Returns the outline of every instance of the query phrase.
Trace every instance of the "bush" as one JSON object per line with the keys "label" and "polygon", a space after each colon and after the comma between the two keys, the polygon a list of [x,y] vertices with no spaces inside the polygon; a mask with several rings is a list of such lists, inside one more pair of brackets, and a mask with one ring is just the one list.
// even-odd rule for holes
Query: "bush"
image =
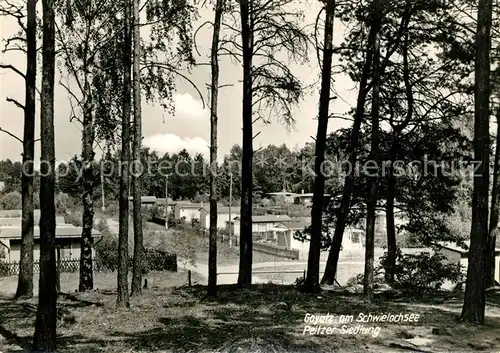
{"label": "bush", "polygon": [[104,231],[102,234],[102,239],[95,244],[96,259],[95,260],[98,266],[102,268],[108,269],[112,271],[116,270],[118,262],[118,238],[112,234],[108,232]]}
{"label": "bush", "polygon": [[70,196],[64,193],[57,193],[55,197],[56,209],[56,213],[59,214],[65,214],[69,212],[70,210],[74,208],[74,203]]}
{"label": "bush", "polygon": [[18,191],[14,191],[6,194],[0,198],[0,209],[7,210],[17,210],[22,208],[22,200],[21,195]]}
{"label": "bush", "polygon": [[66,224],[70,224],[75,226],[78,227],[82,227],[83,225],[83,220],[82,218],[83,216],[81,212],[73,212],[69,213],[65,213],[64,216],[64,220]]}
{"label": "bush", "polygon": [[[444,255],[440,253],[431,254],[427,252],[419,254],[407,254],[403,255],[399,250],[398,252],[394,271],[395,275],[395,282],[392,286],[396,289],[407,292],[416,292],[420,293],[430,291],[439,290],[446,280],[455,283],[461,282],[463,275],[461,268],[455,264],[449,263]],[[386,252],[381,259],[381,266],[385,269],[388,265]]]}

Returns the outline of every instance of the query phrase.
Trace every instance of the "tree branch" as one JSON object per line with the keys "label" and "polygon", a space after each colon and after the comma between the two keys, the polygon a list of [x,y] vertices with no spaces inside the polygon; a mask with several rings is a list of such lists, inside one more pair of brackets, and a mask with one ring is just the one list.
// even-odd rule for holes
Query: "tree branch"
{"label": "tree branch", "polygon": [[18,141],[22,143],[23,143],[23,140],[18,137],[12,133],[0,127],[0,132],[3,132],[12,137]]}
{"label": "tree branch", "polygon": [[19,102],[15,99],[8,97],[6,99],[7,102],[10,102],[14,104],[19,108],[23,110],[25,110],[25,106]]}
{"label": "tree branch", "polygon": [[17,74],[20,75],[25,81],[26,77],[24,73],[23,73],[18,69],[12,65],[8,64],[0,64],[0,68],[5,69],[9,69],[13,71]]}

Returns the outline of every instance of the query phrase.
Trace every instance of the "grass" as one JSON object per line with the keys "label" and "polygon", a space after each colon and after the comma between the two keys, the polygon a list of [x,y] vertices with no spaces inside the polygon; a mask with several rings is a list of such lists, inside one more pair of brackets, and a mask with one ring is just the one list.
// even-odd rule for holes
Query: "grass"
{"label": "grass", "polygon": [[[500,350],[500,309],[489,305],[487,324],[482,327],[463,324],[457,320],[461,305],[460,297],[443,302],[445,296],[437,294],[423,298],[376,297],[374,303],[367,303],[362,296],[335,292],[325,292],[318,295],[302,294],[290,286],[268,285],[257,285],[250,289],[240,289],[235,286],[220,286],[216,301],[205,298],[206,288],[201,286],[189,287],[158,287],[143,291],[142,297],[131,299],[131,309],[119,309],[115,307],[116,296],[112,290],[104,290],[60,296],[59,311],[63,314],[58,326],[60,352],[214,352],[258,351],[263,352],[401,352],[401,346],[412,346],[404,338],[417,337],[430,339],[432,351],[467,352],[481,350],[493,352]],[[305,314],[357,315],[361,313],[420,313],[420,322],[409,324],[380,324],[380,333],[376,338],[371,335],[345,335],[337,333],[332,336],[303,335]],[[0,300],[0,334],[5,337],[3,349],[13,344],[29,349],[35,316],[34,301],[5,300]],[[184,283],[181,274],[170,274],[169,283]]]}

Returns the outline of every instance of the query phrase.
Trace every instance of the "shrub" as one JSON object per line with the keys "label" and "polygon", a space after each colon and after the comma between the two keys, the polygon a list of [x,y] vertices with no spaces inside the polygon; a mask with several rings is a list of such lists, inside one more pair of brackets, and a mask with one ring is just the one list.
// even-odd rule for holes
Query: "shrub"
{"label": "shrub", "polygon": [[82,218],[83,216],[81,212],[72,212],[70,213],[65,213],[64,216],[64,220],[66,224],[70,224],[78,227],[82,227],[83,226],[83,222]]}
{"label": "shrub", "polygon": [[22,205],[22,201],[20,192],[14,191],[6,194],[0,198],[0,209],[7,210],[14,210],[21,209]]}
{"label": "shrub", "polygon": [[74,209],[74,203],[72,199],[67,194],[63,193],[58,193],[55,198],[56,208],[56,213],[59,214],[65,214],[69,212],[73,207]]}
{"label": "shrub", "polygon": [[118,262],[118,238],[112,234],[108,232],[104,231],[102,234],[102,239],[95,244],[96,259],[95,260],[98,266],[102,268],[108,269],[112,271],[116,270]]}
{"label": "shrub", "polygon": [[[446,280],[455,283],[462,281],[463,274],[460,267],[457,265],[446,261],[446,257],[440,253],[431,254],[427,252],[419,254],[403,254],[398,250],[394,272],[395,274],[395,282],[393,288],[407,292],[413,292],[422,293],[422,292],[439,290]],[[387,259],[387,253],[385,253],[381,259],[381,265],[384,269],[388,266]]]}

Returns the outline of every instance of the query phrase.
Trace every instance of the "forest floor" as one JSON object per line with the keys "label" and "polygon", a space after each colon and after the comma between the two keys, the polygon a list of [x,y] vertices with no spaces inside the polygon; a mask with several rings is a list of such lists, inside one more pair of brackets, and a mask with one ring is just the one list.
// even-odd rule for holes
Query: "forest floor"
{"label": "forest floor", "polygon": [[[387,293],[377,295],[373,303],[366,302],[362,295],[328,291],[314,295],[301,293],[292,287],[269,284],[255,285],[251,289],[240,289],[233,286],[220,286],[217,300],[206,299],[206,288],[201,286],[185,287],[185,272],[164,274],[164,282],[149,287],[140,297],[132,298],[130,309],[116,309],[116,295],[114,281],[96,291],[85,293],[62,294],[59,299],[58,343],[60,352],[78,353],[93,352],[263,352],[475,352],[500,352],[500,295],[489,293],[486,326],[477,326],[460,323],[458,319],[462,299],[449,293],[434,293],[425,297],[391,296]],[[0,301],[0,352],[27,351],[30,347],[36,311],[36,300],[18,301],[3,297]],[[418,323],[356,323],[359,313],[386,314],[419,314]],[[304,321],[306,314],[323,315],[328,314],[335,316],[335,323],[321,324],[338,328],[331,335],[312,335],[305,331],[308,324]],[[347,334],[338,322],[339,315],[353,315],[354,320],[345,325],[372,327],[369,333]]]}

